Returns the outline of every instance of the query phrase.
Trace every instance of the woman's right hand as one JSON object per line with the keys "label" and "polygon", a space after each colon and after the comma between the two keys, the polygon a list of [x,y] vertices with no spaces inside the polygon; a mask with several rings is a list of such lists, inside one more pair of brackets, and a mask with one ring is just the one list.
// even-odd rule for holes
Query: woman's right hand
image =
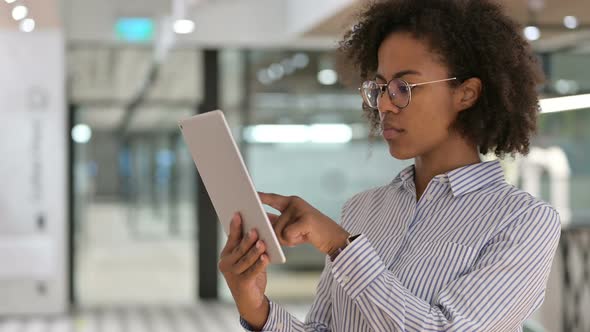
{"label": "woman's right hand", "polygon": [[267,278],[266,269],[269,263],[269,258],[267,254],[265,244],[259,240],[257,233],[254,229],[243,237],[241,216],[237,213],[233,217],[227,242],[221,253],[219,268],[222,273],[231,292],[241,317],[255,330],[261,330],[267,320],[270,308],[269,302],[264,293],[267,285]]}

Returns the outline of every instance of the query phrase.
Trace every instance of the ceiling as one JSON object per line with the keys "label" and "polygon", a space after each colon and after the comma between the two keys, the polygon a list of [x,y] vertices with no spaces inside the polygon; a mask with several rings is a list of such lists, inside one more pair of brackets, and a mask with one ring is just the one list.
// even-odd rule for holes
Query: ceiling
{"label": "ceiling", "polygon": [[[586,0],[499,0],[507,13],[518,22],[524,26],[534,24],[540,27],[542,32],[541,39],[532,43],[537,50],[542,52],[566,49],[581,52],[590,52],[590,1]],[[355,15],[367,1],[360,0],[336,12],[306,32],[306,36],[328,38],[341,36],[343,32],[353,24]],[[577,16],[580,27],[574,31],[566,29],[563,23],[564,16]],[[531,6],[538,9],[533,10]]]}
{"label": "ceiling", "polygon": [[[17,2],[26,4],[32,17],[34,17],[39,30],[63,26],[69,43],[117,43],[113,28],[116,18],[128,16],[148,17],[156,21],[160,29],[164,24],[163,19],[168,16],[178,16],[177,12],[184,12],[183,17],[194,19],[196,26],[195,32],[187,36],[176,36],[177,42],[184,45],[227,47],[294,47],[331,48],[353,22],[355,13],[369,0],[128,0],[124,1],[114,0],[17,0]],[[552,47],[565,44],[587,50],[590,39],[588,35],[590,28],[590,0],[498,0],[509,15],[524,25],[533,23],[541,27],[542,39],[533,43],[537,48]],[[0,0],[0,28],[19,28],[10,16],[12,6]],[[563,26],[563,18],[569,15],[577,16],[581,27],[573,32]],[[173,8],[185,8],[179,11]]]}
{"label": "ceiling", "polygon": [[26,1],[21,0],[17,3],[13,4],[9,4],[4,1],[0,1],[0,29],[18,30],[18,24],[12,19],[11,14],[12,9],[16,4],[21,3],[26,4],[29,10],[28,12],[28,16],[34,18],[37,26],[45,29],[50,28],[55,28],[61,26],[60,14],[58,5],[60,0]]}

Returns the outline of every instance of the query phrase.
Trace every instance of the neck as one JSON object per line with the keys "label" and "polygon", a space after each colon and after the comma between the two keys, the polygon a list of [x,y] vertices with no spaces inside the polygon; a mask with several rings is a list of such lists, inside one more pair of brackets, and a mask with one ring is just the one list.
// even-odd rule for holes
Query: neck
{"label": "neck", "polygon": [[476,146],[468,142],[459,135],[454,135],[440,146],[429,152],[415,158],[415,175],[416,197],[418,202],[428,184],[436,175],[443,174],[452,170],[465,166],[481,162],[481,160]]}

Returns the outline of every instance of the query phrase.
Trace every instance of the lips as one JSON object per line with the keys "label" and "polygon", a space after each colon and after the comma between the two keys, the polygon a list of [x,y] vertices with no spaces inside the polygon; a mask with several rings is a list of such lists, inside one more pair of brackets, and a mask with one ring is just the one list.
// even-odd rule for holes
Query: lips
{"label": "lips", "polygon": [[393,125],[384,125],[383,128],[383,137],[386,139],[395,139],[402,135],[405,131],[405,130]]}

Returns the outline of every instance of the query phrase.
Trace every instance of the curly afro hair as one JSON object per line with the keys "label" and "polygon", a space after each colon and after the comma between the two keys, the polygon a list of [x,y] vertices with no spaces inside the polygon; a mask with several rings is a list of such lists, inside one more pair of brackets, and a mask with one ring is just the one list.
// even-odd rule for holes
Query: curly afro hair
{"label": "curly afro hair", "polygon": [[[405,32],[426,43],[443,64],[448,67],[450,75],[458,77],[462,81],[477,76],[482,82],[482,95],[471,109],[461,112],[452,127],[477,146],[482,155],[493,151],[500,158],[518,153],[525,155],[529,152],[530,138],[537,130],[537,117],[540,110],[537,87],[544,79],[539,63],[530,46],[521,34],[521,27],[504,13],[500,5],[490,0],[383,0],[369,3],[362,11],[354,28],[345,34],[338,50],[343,59],[359,74],[361,80],[373,78],[378,66],[378,49],[386,37],[395,32]],[[379,112],[363,105],[363,109],[371,124],[372,134],[379,131]]]}

